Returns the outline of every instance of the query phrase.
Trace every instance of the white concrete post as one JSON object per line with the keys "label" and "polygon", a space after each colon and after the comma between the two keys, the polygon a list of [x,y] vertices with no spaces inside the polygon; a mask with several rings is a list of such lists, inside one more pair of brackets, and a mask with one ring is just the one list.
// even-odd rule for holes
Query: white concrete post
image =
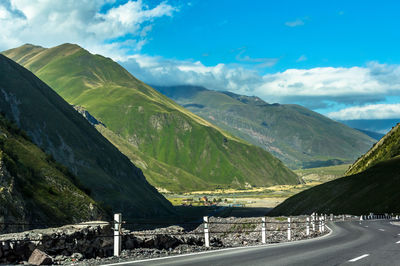
{"label": "white concrete post", "polygon": [[323,233],[322,232],[322,215],[318,217],[319,221],[319,232]]}
{"label": "white concrete post", "polygon": [[310,234],[310,219],[308,216],[306,219],[306,235],[309,236]]}
{"label": "white concrete post", "polygon": [[330,221],[333,221],[334,219],[334,215],[332,214],[330,214]]}
{"label": "white concrete post", "polygon": [[262,243],[265,244],[266,244],[266,217],[262,217]]}
{"label": "white concrete post", "polygon": [[315,214],[313,213],[311,217],[312,221],[312,229],[314,233],[316,231],[315,224],[316,223],[315,218]]}
{"label": "white concrete post", "polygon": [[204,226],[205,244],[205,247],[210,247],[210,243],[209,228],[208,226],[209,218],[208,216],[204,216],[203,218]]}
{"label": "white concrete post", "polygon": [[345,221],[345,215],[343,213],[342,217],[342,221]]}
{"label": "white concrete post", "polygon": [[289,216],[288,221],[288,231],[287,229],[288,237],[288,241],[291,241],[291,219]]}
{"label": "white concrete post", "polygon": [[322,232],[326,231],[325,230],[325,227],[326,215],[322,217]]}
{"label": "white concrete post", "polygon": [[114,214],[114,256],[120,256],[121,250],[121,237],[122,231],[121,233],[122,218],[122,214],[120,213],[116,213],[118,214]]}

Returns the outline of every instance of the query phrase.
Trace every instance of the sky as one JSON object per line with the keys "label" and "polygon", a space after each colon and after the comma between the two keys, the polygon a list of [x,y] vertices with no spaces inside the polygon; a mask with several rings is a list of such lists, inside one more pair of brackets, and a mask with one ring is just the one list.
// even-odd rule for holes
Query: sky
{"label": "sky", "polygon": [[400,21],[398,17],[400,10],[400,1],[352,1],[279,1],[257,0],[174,0],[165,1],[147,0],[0,0],[0,50],[10,49],[27,43],[50,47],[66,43],[75,43],[94,53],[102,54],[116,60],[135,76],[147,83],[155,85],[199,85],[211,89],[258,96],[267,102],[292,103],[299,104],[338,120],[363,119],[387,119],[400,118]]}

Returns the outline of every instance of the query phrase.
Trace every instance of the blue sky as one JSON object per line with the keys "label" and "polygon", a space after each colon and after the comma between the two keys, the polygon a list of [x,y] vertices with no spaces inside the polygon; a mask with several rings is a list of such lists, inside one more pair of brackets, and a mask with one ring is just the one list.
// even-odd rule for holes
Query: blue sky
{"label": "blue sky", "polygon": [[145,82],[156,85],[200,85],[210,89],[231,91],[239,94],[256,95],[268,102],[297,103],[336,119],[387,119],[400,118],[400,30],[399,19],[400,3],[396,1],[315,1],[221,0],[122,0],[86,0],[76,1],[58,0],[1,0],[0,5],[0,51],[28,43],[49,47],[67,42],[76,43],[92,52],[111,57],[125,67],[134,75]]}
{"label": "blue sky", "polygon": [[393,1],[265,1],[219,0],[215,1],[199,0],[193,0],[190,5],[178,4],[182,9],[172,18],[164,18],[162,22],[156,23],[151,33],[152,41],[142,48],[142,52],[153,55],[161,55],[167,58],[188,59],[199,60],[209,66],[220,63],[233,64],[244,64],[237,56],[253,58],[270,58],[277,59],[276,65],[260,69],[261,72],[271,73],[291,68],[309,68],[327,66],[337,67],[342,66],[347,67],[364,65],[367,61],[379,61],[387,63],[399,63],[400,55],[398,51],[400,36],[400,24],[398,19],[400,8],[399,2]]}

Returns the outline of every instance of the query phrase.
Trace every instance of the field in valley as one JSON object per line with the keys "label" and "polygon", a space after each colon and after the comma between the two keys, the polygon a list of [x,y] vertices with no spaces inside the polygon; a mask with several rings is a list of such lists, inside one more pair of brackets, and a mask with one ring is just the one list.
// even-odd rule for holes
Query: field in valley
{"label": "field in valley", "polygon": [[304,182],[303,184],[291,185],[279,185],[267,187],[254,187],[246,189],[223,189],[203,191],[198,191],[182,194],[164,193],[164,196],[175,206],[212,206],[235,207],[258,208],[273,208],[278,205],[286,199],[302,191],[312,187],[335,179],[343,176],[344,172],[348,169],[349,164],[335,166],[295,170],[294,172],[301,177]]}

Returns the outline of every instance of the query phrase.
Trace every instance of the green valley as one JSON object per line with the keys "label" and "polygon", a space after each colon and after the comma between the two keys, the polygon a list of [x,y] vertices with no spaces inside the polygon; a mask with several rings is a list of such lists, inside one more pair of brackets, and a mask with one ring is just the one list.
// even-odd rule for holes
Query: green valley
{"label": "green valley", "polygon": [[148,181],[158,189],[176,192],[183,192],[208,189],[227,188],[242,188],[254,186],[270,186],[280,184],[299,184],[299,178],[279,160],[263,149],[240,139],[199,117],[137,79],[112,60],[99,55],[94,55],[76,45],[66,44],[48,49],[28,44],[2,53],[26,67],[49,85],[70,104],[86,110],[101,123],[95,127],[136,165],[142,169]]}
{"label": "green valley", "polygon": [[343,214],[367,214],[371,212],[377,213],[394,212],[400,212],[399,202],[400,194],[398,189],[400,185],[400,147],[399,143],[400,135],[400,125],[398,124],[364,155],[353,164],[346,172],[347,176],[325,183],[304,191],[289,198],[272,210],[271,215],[292,215],[316,212]]}
{"label": "green valley", "polygon": [[[90,197],[108,210],[115,212],[124,212],[125,216],[133,218],[175,215],[175,212],[171,204],[146,181],[141,170],[133,165],[128,158],[121,153],[77,112],[54,91],[29,71],[5,56],[0,55],[0,108],[7,119],[14,121],[17,127],[25,131],[31,140],[59,163],[63,164],[77,178],[77,183],[91,190]],[[65,208],[66,212],[77,210],[73,221],[89,216],[83,212],[85,204],[92,199],[73,188],[68,191],[61,193],[59,183],[71,187],[63,176],[50,167],[52,160],[49,161],[50,166],[46,164],[43,153],[26,143],[19,141],[19,143],[13,142],[5,146],[10,151],[15,152],[17,157],[10,157],[18,167],[20,162],[26,169],[27,175],[24,180],[26,181],[22,186],[29,190],[33,199],[31,204],[43,204],[47,211],[57,217],[57,208]],[[75,208],[77,204],[82,204],[83,211],[79,211]],[[60,206],[54,208],[55,203]],[[78,193],[73,196],[74,190]],[[79,202],[75,197],[81,198]],[[20,174],[16,169],[16,175]],[[65,204],[71,204],[70,208]],[[54,195],[60,196],[55,199]]]}
{"label": "green valley", "polygon": [[290,104],[270,104],[257,97],[252,97],[226,92],[208,90],[202,87],[188,86],[163,87],[154,87],[162,93],[196,114],[220,127],[234,135],[239,137],[270,152],[281,160],[292,169],[321,167],[340,164],[351,163],[372,146],[374,140],[365,134],[298,105]]}

